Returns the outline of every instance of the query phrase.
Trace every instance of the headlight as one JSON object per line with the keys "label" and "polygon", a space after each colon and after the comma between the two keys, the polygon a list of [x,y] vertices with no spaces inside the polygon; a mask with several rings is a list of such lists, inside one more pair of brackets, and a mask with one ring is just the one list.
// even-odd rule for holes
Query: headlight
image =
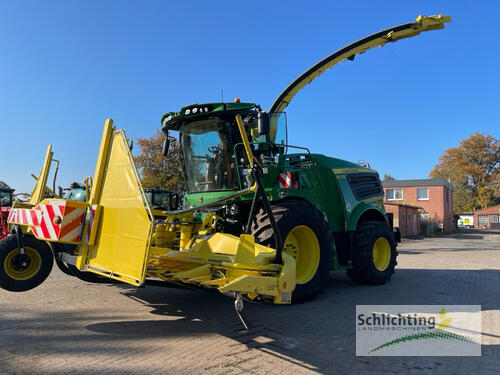
{"label": "headlight", "polygon": [[166,125],[167,121],[168,123],[172,118],[172,116],[170,115],[166,118],[165,119],[163,122],[163,125]]}

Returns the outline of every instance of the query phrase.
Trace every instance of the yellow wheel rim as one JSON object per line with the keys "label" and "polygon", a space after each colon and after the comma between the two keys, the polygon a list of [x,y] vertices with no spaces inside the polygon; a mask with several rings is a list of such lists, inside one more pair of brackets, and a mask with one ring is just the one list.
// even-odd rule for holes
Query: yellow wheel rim
{"label": "yellow wheel rim", "polygon": [[285,240],[283,250],[286,253],[294,257],[296,262],[296,280],[297,284],[304,284],[310,281],[314,276],[320,263],[320,249],[319,242],[315,233],[312,229],[304,225],[300,225],[295,227],[290,231]]}
{"label": "yellow wheel rim", "polygon": [[11,278],[17,280],[26,280],[37,274],[41,267],[42,261],[40,254],[35,249],[28,247],[24,247],[25,257],[22,257],[17,248],[10,251],[5,258],[4,263],[4,269],[6,274]]}
{"label": "yellow wheel rim", "polygon": [[373,262],[377,270],[382,271],[386,270],[389,265],[391,257],[391,250],[390,245],[386,238],[380,236],[375,242],[373,248]]}

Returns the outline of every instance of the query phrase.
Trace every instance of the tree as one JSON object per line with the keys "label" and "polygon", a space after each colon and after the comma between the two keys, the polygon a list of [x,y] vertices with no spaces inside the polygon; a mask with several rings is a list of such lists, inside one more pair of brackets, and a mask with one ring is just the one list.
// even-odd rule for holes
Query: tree
{"label": "tree", "polygon": [[168,157],[162,155],[162,146],[166,135],[162,132],[156,129],[155,134],[147,138],[137,138],[137,143],[140,148],[140,153],[134,157],[135,164],[139,171],[142,183],[145,188],[160,188],[178,191],[182,191],[184,186],[179,158],[179,148],[175,145],[171,147]]}
{"label": "tree", "polygon": [[468,138],[461,141],[458,147],[445,150],[444,154],[439,158],[439,162],[429,174],[431,178],[441,177],[451,181],[454,186],[454,213],[472,212],[476,208],[483,208],[500,203],[500,140],[490,135],[476,132]]}
{"label": "tree", "polygon": [[395,177],[391,176],[393,175],[388,174],[384,174],[383,179],[383,181],[391,181],[396,180]]}

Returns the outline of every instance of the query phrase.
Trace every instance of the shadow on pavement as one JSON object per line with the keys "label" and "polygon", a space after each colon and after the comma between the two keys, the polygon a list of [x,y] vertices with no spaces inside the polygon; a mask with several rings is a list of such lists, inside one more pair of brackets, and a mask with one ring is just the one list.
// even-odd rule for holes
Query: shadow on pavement
{"label": "shadow on pavement", "polygon": [[[331,372],[339,362],[361,371],[368,371],[374,363],[386,368],[389,362],[396,369],[407,371],[424,363],[434,370],[449,362],[473,361],[479,370],[492,355],[500,357],[499,345],[483,345],[483,358],[427,358],[411,357],[375,358],[355,356],[355,308],[357,304],[407,304],[411,305],[428,304],[480,304],[483,310],[500,310],[500,290],[494,287],[500,280],[500,270],[453,270],[399,269],[393,281],[383,286],[372,287],[356,285],[342,273],[333,273],[326,291],[314,301],[290,306],[278,306],[267,304],[245,304],[245,311],[252,328],[246,333],[233,309],[233,301],[229,298],[212,292],[181,290],[152,287],[137,289],[124,288],[123,294],[150,308],[152,315],[143,320],[103,322],[86,326],[91,331],[120,338],[126,336],[141,338],[160,336],[165,338],[192,335],[219,334],[235,341],[235,350],[241,350],[241,346],[262,351],[306,368],[322,372]],[[450,290],[450,284],[461,286]],[[489,289],[484,290],[484,285],[491,285]]]}
{"label": "shadow on pavement", "polygon": [[[208,366],[202,362],[195,364],[203,372],[221,371],[220,364],[224,362],[224,369],[239,371],[243,363],[253,358],[274,359],[277,373],[283,360],[305,371],[310,370],[322,373],[411,373],[418,371],[437,373],[491,373],[500,366],[500,345],[482,345],[482,357],[355,357],[355,309],[357,304],[423,304],[480,304],[484,312],[500,309],[500,270],[456,270],[398,269],[391,283],[373,287],[354,284],[343,272],[333,272],[324,293],[315,300],[307,303],[284,306],[245,303],[245,310],[251,329],[245,332],[233,308],[233,299],[212,292],[150,287],[136,289],[126,286],[100,284],[96,286],[94,309],[53,311],[34,310],[20,311],[14,306],[0,308],[2,316],[0,323],[0,372],[10,374],[20,355],[28,359],[20,367],[28,369],[24,373],[51,374],[53,370],[30,368],[28,363],[44,357],[55,362],[63,358],[97,358],[89,363],[68,363],[68,370],[76,374],[93,373],[138,373],[120,366],[121,363],[134,362],[140,367],[149,353],[165,355],[165,366],[180,352],[183,356],[179,363],[188,367],[186,352],[191,353],[189,366],[193,367],[199,350],[201,362],[208,355],[221,357]],[[128,301],[117,305],[114,313],[99,311],[99,291],[105,288],[114,293],[121,293],[140,305],[138,309]],[[485,332],[484,338],[498,344],[498,332]],[[112,358],[117,367],[108,362],[102,363],[102,358]],[[179,373],[179,368],[170,371],[163,366],[164,373]],[[127,307],[134,311],[135,320],[128,314]],[[158,367],[161,361],[153,364]]]}

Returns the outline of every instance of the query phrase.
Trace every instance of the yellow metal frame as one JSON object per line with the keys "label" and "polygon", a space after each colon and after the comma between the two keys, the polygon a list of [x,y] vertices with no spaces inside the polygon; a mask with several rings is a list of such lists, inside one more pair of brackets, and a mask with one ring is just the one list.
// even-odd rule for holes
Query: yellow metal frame
{"label": "yellow metal frame", "polygon": [[[202,222],[197,222],[195,217],[198,207],[175,212],[151,211],[139,179],[124,131],[114,129],[111,120],[106,120],[104,131],[88,204],[90,210],[92,206],[97,207],[91,230],[95,235],[95,240],[79,244],[78,268],[135,285],[141,285],[147,277],[177,283],[185,283],[208,288],[215,288],[224,293],[241,293],[252,299],[259,297],[271,300],[276,303],[291,303],[291,292],[295,287],[295,259],[284,253],[283,265],[274,264],[275,250],[255,243],[252,235],[242,235],[238,237],[215,231],[215,215],[207,211]],[[236,118],[250,165],[255,163],[241,117]],[[256,191],[255,183],[252,187],[236,193],[236,195]],[[219,200],[234,199],[235,193]],[[211,202],[208,207],[217,203]]]}
{"label": "yellow metal frame", "polygon": [[[93,224],[91,228],[90,236],[87,244],[90,245],[94,245],[95,240],[99,225],[100,217],[102,210],[102,206],[98,205],[95,205],[95,211],[93,220]],[[94,206],[90,206],[88,210],[92,210]]]}
{"label": "yellow metal frame", "polygon": [[50,169],[53,154],[51,144],[47,148],[45,157],[43,165],[41,171],[31,195],[29,202],[30,205],[34,206],[43,200],[44,193],[47,188],[46,185]]}
{"label": "yellow metal frame", "polygon": [[243,143],[247,157],[249,162],[250,168],[252,168],[254,163],[254,159],[250,146],[249,142],[244,126],[241,115],[240,116],[239,114],[235,116],[239,131],[243,141]]}
{"label": "yellow metal frame", "polygon": [[[100,149],[88,204],[90,211],[94,205],[96,209],[88,243],[81,245],[77,261],[77,268],[109,277],[135,285],[140,285],[144,282],[146,262],[151,241],[154,220],[131,155],[127,139],[123,130],[115,130],[112,119],[108,119],[105,123]],[[84,234],[88,229],[89,221],[84,228]]]}

